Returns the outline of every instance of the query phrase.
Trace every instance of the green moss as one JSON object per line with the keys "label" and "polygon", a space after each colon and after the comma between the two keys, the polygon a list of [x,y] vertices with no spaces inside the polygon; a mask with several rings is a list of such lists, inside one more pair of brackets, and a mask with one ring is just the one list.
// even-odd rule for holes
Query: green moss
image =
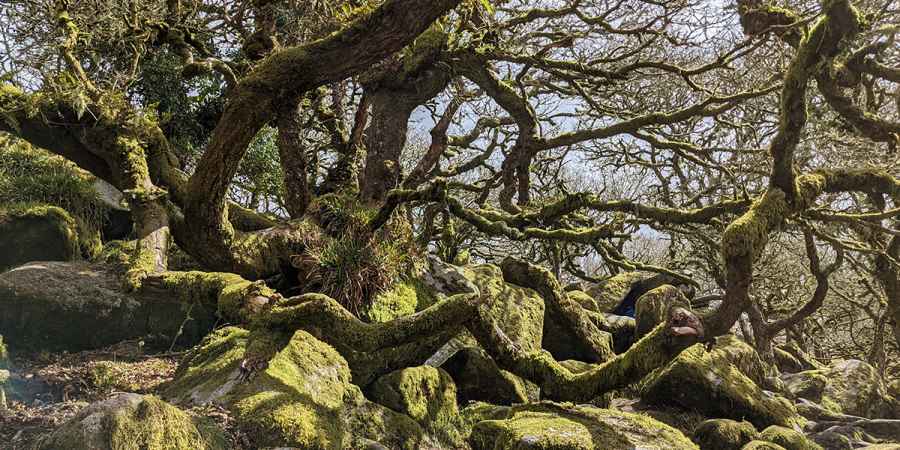
{"label": "green moss", "polygon": [[764,392],[758,385],[733,363],[733,355],[729,355],[728,346],[716,347],[709,352],[704,344],[697,344],[681,352],[672,363],[653,372],[642,381],[643,399],[653,404],[674,405],[698,411],[712,417],[722,417],[749,421],[759,428],[775,424],[793,427],[804,422],[789,401],[779,396]]}
{"label": "green moss", "polygon": [[401,282],[396,284],[390,289],[379,294],[371,303],[363,314],[364,318],[370,322],[387,322],[396,318],[415,313],[419,309],[418,291],[412,283],[405,282]]}
{"label": "green moss", "polygon": [[742,446],[751,441],[758,438],[759,434],[751,423],[744,421],[739,422],[728,419],[713,419],[702,422],[698,425],[691,439],[703,449],[736,450],[740,450]]}
{"label": "green moss", "polygon": [[462,424],[457,406],[456,387],[448,374],[440,369],[429,366],[420,366],[400,370],[381,377],[372,385],[371,390],[373,400],[396,411],[407,415],[416,421],[425,428],[432,431],[446,442],[460,444],[462,440],[460,429]]}
{"label": "green moss", "polygon": [[161,275],[162,283],[169,288],[178,293],[187,301],[196,301],[202,304],[215,307],[219,315],[227,320],[239,322],[247,322],[258,308],[262,306],[262,301],[275,296],[274,291],[269,288],[261,281],[251,282],[235,274],[213,272],[190,271],[186,272],[166,272]]}
{"label": "green moss", "polygon": [[588,288],[587,292],[596,302],[598,312],[608,312],[615,308],[622,299],[624,299],[634,282],[646,277],[646,274],[639,272],[624,272],[606,279]]}
{"label": "green moss", "polygon": [[3,336],[0,334],[0,369],[4,369],[8,368],[8,355],[9,357],[8,349],[3,340]]}
{"label": "green moss", "polygon": [[80,254],[88,259],[94,257],[99,250],[100,240],[100,231],[107,219],[110,208],[101,202],[94,186],[95,178],[63,158],[35,148],[21,141],[0,139],[0,201],[0,207],[7,207],[17,204],[43,204],[57,206],[68,212],[74,221]]}
{"label": "green moss", "polygon": [[482,295],[499,300],[492,303],[490,309],[491,316],[497,319],[498,323],[505,334],[525,351],[536,351],[541,349],[544,335],[544,300],[535,290],[518,286],[505,281],[501,269],[494,265],[482,265],[461,267],[463,275],[479,289]]}
{"label": "green moss", "polygon": [[[286,343],[238,328],[230,327],[212,333],[196,348],[186,355],[173,380],[164,390],[166,396],[182,402],[200,403],[217,402],[230,410],[238,425],[250,438],[255,447],[288,447],[324,449],[362,448],[366,439],[382,442],[390,448],[415,449],[422,441],[423,429],[410,418],[365,400],[359,388],[350,383],[351,373],[345,360],[332,348],[303,331],[297,331]],[[243,360],[261,363],[249,379],[239,382],[240,367]]]}
{"label": "green moss", "polygon": [[776,444],[765,441],[755,440],[750,442],[743,446],[740,450],[785,450],[784,448]]}
{"label": "green moss", "polygon": [[473,450],[555,449],[578,450],[593,450],[625,448],[665,448],[694,449],[698,448],[680,432],[647,416],[584,406],[571,406],[546,403],[513,406],[508,419],[482,421],[475,424],[469,440]]}
{"label": "green moss", "polygon": [[777,444],[783,447],[787,450],[822,450],[822,447],[808,439],[805,435],[792,429],[773,425],[762,431],[759,439]]}
{"label": "green moss", "polygon": [[36,448],[46,450],[61,448],[77,450],[98,448],[114,450],[140,449],[151,450],[160,450],[177,448],[207,450],[229,448],[223,434],[215,426],[204,420],[197,419],[153,396],[141,396],[134,394],[121,394],[111,399],[88,407],[55,431],[39,440]]}
{"label": "green moss", "polygon": [[634,332],[634,338],[638,339],[651,331],[659,324],[663,323],[667,318],[667,314],[671,307],[679,306],[690,311],[690,304],[678,288],[670,285],[663,285],[648,292],[641,296],[637,301],[635,307],[635,314],[636,322]]}

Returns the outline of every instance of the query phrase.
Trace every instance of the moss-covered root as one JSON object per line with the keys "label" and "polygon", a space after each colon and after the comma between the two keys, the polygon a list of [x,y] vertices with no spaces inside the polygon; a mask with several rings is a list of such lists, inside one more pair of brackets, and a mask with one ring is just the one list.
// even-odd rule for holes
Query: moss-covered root
{"label": "moss-covered root", "polygon": [[95,450],[144,449],[149,450],[182,449],[215,450],[228,448],[227,442],[220,430],[211,424],[193,417],[173,406],[155,397],[135,394],[120,394],[109,399],[86,407],[73,418],[56,430],[40,439],[35,448],[39,450],[65,449],[78,450]]}
{"label": "moss-covered root", "polygon": [[541,294],[545,301],[546,313],[552,316],[552,320],[562,325],[572,331],[575,338],[581,341],[581,344],[591,351],[591,362],[601,362],[609,360],[614,356],[613,348],[612,335],[601,330],[594,322],[592,318],[580,304],[566,295],[554,276],[544,268],[510,258],[503,260],[501,267],[505,280],[518,285],[531,288]]}
{"label": "moss-covered root", "polygon": [[636,343],[626,352],[602,364],[591,364],[587,370],[575,374],[553,359],[549,353],[543,351],[525,352],[506,336],[484,308],[480,306],[477,317],[468,327],[479,343],[498,363],[501,367],[539,385],[543,397],[554,400],[584,402],[615,389],[627,386],[641,379],[655,369],[669,362],[683,350],[702,337],[702,328],[697,317],[683,308],[670,309],[667,322],[660,325]]}
{"label": "moss-covered root", "polygon": [[736,450],[740,450],[744,445],[754,440],[759,438],[759,434],[755,427],[750,423],[745,421],[740,422],[728,419],[711,419],[703,422],[698,425],[691,439],[703,449]]}
{"label": "moss-covered root", "polygon": [[773,425],[763,430],[759,438],[761,440],[774,443],[779,445],[787,450],[822,450],[822,447],[809,439],[801,433],[792,429],[775,425]]}
{"label": "moss-covered root", "polygon": [[457,294],[415,314],[397,318],[384,323],[365,323],[357,318],[335,300],[322,294],[308,294],[288,299],[257,318],[253,324],[257,327],[292,330],[301,329],[325,330],[320,337],[327,342],[340,347],[349,347],[356,351],[371,352],[390,347],[395,347],[461,328],[473,317],[476,308],[484,300],[476,293]]}
{"label": "moss-covered root", "polygon": [[141,288],[145,291],[161,291],[173,293],[188,302],[197,301],[217,310],[218,315],[224,320],[235,323],[248,323],[265,307],[279,298],[278,294],[260,282],[251,282],[236,274],[226,273],[194,271],[180,272],[171,271],[152,275],[144,279]]}

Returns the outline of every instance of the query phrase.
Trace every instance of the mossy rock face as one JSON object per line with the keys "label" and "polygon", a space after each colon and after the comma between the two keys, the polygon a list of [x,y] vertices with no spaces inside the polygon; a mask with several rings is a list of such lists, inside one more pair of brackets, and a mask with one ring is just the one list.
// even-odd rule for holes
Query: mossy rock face
{"label": "mossy rock face", "polygon": [[563,405],[544,402],[535,404],[510,407],[508,418],[487,420],[476,423],[468,440],[473,450],[518,450],[533,449],[596,450],[640,448],[699,449],[679,431],[646,416],[613,410],[582,406]]}
{"label": "mossy rock face", "polygon": [[763,377],[755,362],[754,353],[746,353],[745,345],[732,336],[725,336],[718,339],[713,349],[708,351],[705,344],[697,344],[685,350],[668,365],[654,371],[641,382],[642,398],[649,404],[677,406],[696,411],[708,416],[750,421],[759,429],[775,424],[791,427],[802,425],[805,420],[799,416],[791,403],[787,399],[762,389],[753,378]]}
{"label": "mossy rock face", "polygon": [[710,419],[699,424],[693,434],[692,440],[699,445],[701,449],[736,450],[740,450],[742,446],[758,438],[760,434],[751,423],[744,421],[740,422],[728,419]]}
{"label": "mossy rock face", "polygon": [[893,418],[900,415],[900,402],[889,393],[888,387],[875,368],[861,360],[838,360],[823,369],[804,371],[784,377],[788,389],[793,395],[820,403],[826,409],[835,413],[874,418]]}
{"label": "mossy rock face", "polygon": [[450,376],[441,369],[428,366],[420,366],[399,370],[383,376],[378,379],[371,388],[373,400],[396,411],[403,413],[411,417],[424,426],[438,426],[455,421],[459,415],[456,400],[456,388]]}
{"label": "mossy rock face", "polygon": [[785,389],[793,396],[797,398],[802,398],[816,402],[821,402],[823,393],[828,382],[827,378],[817,371],[809,371],[790,374],[781,377],[785,385]]}
{"label": "mossy rock face", "polygon": [[865,361],[852,360],[835,361],[824,370],[824,375],[828,381],[823,394],[823,406],[827,407],[825,399],[829,399],[840,408],[841,413],[855,415],[871,418],[883,418],[890,419],[900,416],[900,405],[889,393],[883,378],[878,374],[877,370]]}
{"label": "mossy rock face", "polygon": [[854,447],[850,439],[838,433],[830,431],[823,431],[810,436],[811,439],[822,447],[827,450],[852,450]]}
{"label": "mossy rock face", "polygon": [[788,450],[823,450],[821,446],[815,443],[799,432],[795,430],[779,426],[770,426],[761,432],[760,439],[766,441],[778,444]]}
{"label": "mossy rock face", "polygon": [[299,331],[281,341],[273,338],[274,356],[268,359],[267,366],[245,381],[241,381],[241,365],[249,346],[255,354],[260,345],[257,337],[244,329],[230,327],[215,331],[186,356],[169,386],[164,389],[165,396],[177,402],[200,404],[215,403],[229,409],[234,415],[240,428],[248,434],[255,445],[261,447],[295,447],[305,449],[347,449],[364,448],[374,442],[393,449],[413,449],[438,445],[419,424],[410,417],[365,399],[360,389],[352,383],[349,365],[333,348],[304,331]]}
{"label": "mossy rock face", "polygon": [[216,320],[214,305],[206,305],[199,301],[187,301],[169,293],[125,292],[122,282],[115,272],[115,268],[104,264],[90,264],[82,262],[43,262],[27,264],[0,274],[0,327],[4,332],[5,338],[16,351],[79,351],[107,346],[129,339],[153,335],[167,346],[178,336],[177,344],[190,345],[196,343],[213,327]]}
{"label": "mossy rock face", "polygon": [[750,442],[743,446],[740,450],[786,450],[785,448],[777,444],[770,442],[758,440],[755,440]]}
{"label": "mossy rock face", "polygon": [[183,449],[211,450],[229,448],[227,441],[221,431],[212,424],[194,417],[155,397],[126,393],[89,405],[57,429],[39,440],[35,448],[41,450],[69,449],[74,450],[95,450],[144,449],[148,450]]}
{"label": "mossy rock face", "polygon": [[25,263],[36,261],[71,261],[80,257],[77,226],[73,218],[61,208],[49,206],[30,206],[20,208],[0,209],[0,272],[8,270]]}
{"label": "mossy rock face", "polygon": [[635,307],[635,316],[636,322],[634,334],[634,342],[651,331],[659,324],[666,320],[669,309],[675,306],[679,306],[688,310],[691,309],[689,301],[679,289],[671,285],[664,285],[651,290],[637,299]]}
{"label": "mossy rock face", "polygon": [[476,347],[466,347],[459,351],[445,362],[441,367],[447,371],[456,383],[458,400],[462,404],[472,401],[482,401],[498,405],[509,405],[537,400],[539,395],[539,388],[535,385],[508,371],[501,369],[496,363],[483,349]]}

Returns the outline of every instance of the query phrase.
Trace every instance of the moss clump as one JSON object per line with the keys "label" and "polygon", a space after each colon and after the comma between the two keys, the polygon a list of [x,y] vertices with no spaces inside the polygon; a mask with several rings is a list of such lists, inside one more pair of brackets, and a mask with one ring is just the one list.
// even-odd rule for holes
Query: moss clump
{"label": "moss clump", "polygon": [[740,422],[728,419],[712,419],[703,422],[698,425],[691,439],[703,449],[738,450],[747,443],[759,437],[759,434],[751,423],[744,421]]}
{"label": "moss clump", "polygon": [[220,430],[206,421],[194,418],[175,407],[155,397],[135,394],[121,394],[115,397],[86,407],[73,418],[56,430],[38,441],[36,449],[43,450],[63,448],[76,450],[85,449],[107,449],[111,450],[130,449],[160,450],[177,448],[207,450],[228,448],[227,442]]}
{"label": "moss clump", "polygon": [[653,372],[642,381],[643,399],[652,404],[679,406],[704,413],[708,416],[747,420],[759,428],[775,424],[791,427],[802,424],[803,420],[789,401],[781,397],[762,390],[757,383],[738,367],[741,359],[735,359],[735,348],[722,341],[710,352],[703,343],[695,345],[681,352],[672,363]]}
{"label": "moss clump", "polygon": [[673,448],[689,450],[698,448],[680,432],[647,416],[585,406],[571,406],[544,402],[537,404],[522,405],[511,407],[509,418],[498,420],[487,420],[476,423],[469,440],[473,450],[552,449],[581,450],[593,450],[627,448]]}
{"label": "moss clump", "polygon": [[417,280],[396,282],[390,289],[377,295],[370,305],[365,308],[362,318],[367,321],[379,323],[388,321],[417,312],[433,304],[436,300],[433,293],[423,284]]}
{"label": "moss clump", "polygon": [[800,432],[787,428],[773,425],[763,430],[760,436],[760,440],[762,440],[778,444],[788,450],[822,450],[821,446],[813,442]]}

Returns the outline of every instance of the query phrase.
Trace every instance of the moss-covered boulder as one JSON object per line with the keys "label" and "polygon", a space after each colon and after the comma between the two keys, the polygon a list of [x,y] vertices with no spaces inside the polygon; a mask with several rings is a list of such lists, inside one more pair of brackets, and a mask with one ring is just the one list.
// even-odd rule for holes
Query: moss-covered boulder
{"label": "moss-covered boulder", "polygon": [[743,446],[740,450],[786,450],[785,448],[777,444],[770,442],[758,440],[755,440],[750,442]]}
{"label": "moss-covered boulder", "polygon": [[25,263],[35,261],[71,261],[80,257],[77,226],[73,218],[65,211],[57,207],[41,205],[22,205],[15,207],[7,207],[0,209],[0,272],[13,268]]}
{"label": "moss-covered boulder", "polygon": [[497,405],[509,405],[537,400],[539,395],[539,388],[535,385],[508,371],[501,369],[491,357],[482,349],[478,347],[467,347],[460,350],[440,367],[447,371],[456,383],[458,400],[462,404],[472,401],[481,401]]}
{"label": "moss-covered boulder", "polygon": [[900,415],[900,403],[889,394],[887,384],[874,367],[861,360],[836,360],[825,368],[800,372],[784,378],[789,391],[794,395],[817,402],[832,412],[871,418],[893,418]]}
{"label": "moss-covered boulder", "polygon": [[[243,329],[231,327],[217,330],[186,356],[175,375],[173,382],[164,389],[164,396],[178,403],[199,404],[215,403],[230,410],[241,428],[258,447],[295,447],[305,449],[346,449],[365,448],[376,443],[391,449],[415,449],[441,446],[412,417],[367,400],[357,386],[351,383],[350,369],[346,361],[331,347],[303,330],[282,338],[274,337],[267,341]],[[260,348],[268,345],[273,353],[256,373],[247,378],[240,367],[245,358],[256,358]]]}
{"label": "moss-covered boulder", "polygon": [[508,418],[487,420],[476,423],[468,440],[473,450],[561,449],[570,450],[595,450],[643,448],[694,449],[698,448],[679,431],[646,416],[613,410],[582,406],[570,406],[543,402],[536,404],[514,406],[508,410]]}
{"label": "moss-covered boulder", "polygon": [[826,430],[809,436],[811,440],[826,450],[852,450],[854,446],[850,439],[843,435],[835,432]]}
{"label": "moss-covered boulder", "polygon": [[760,434],[751,423],[744,421],[740,422],[728,419],[710,419],[699,424],[692,435],[692,440],[703,449],[736,450],[740,450],[745,444],[758,438]]}
{"label": "moss-covered boulder", "polygon": [[153,396],[123,393],[106,400],[89,405],[53,432],[39,439],[35,447],[39,450],[69,449],[74,450],[166,449],[187,449],[210,450],[230,448],[221,431],[212,424],[191,416],[185,412]]}
{"label": "moss-covered boulder", "polygon": [[186,299],[169,292],[126,292],[115,268],[104,264],[92,264],[81,262],[41,262],[27,264],[0,274],[0,326],[5,338],[16,350],[77,351],[108,346],[128,339],[151,336],[168,345],[174,341],[182,345],[190,345],[199,341],[216,324],[215,305],[204,303],[202,299]]}
{"label": "moss-covered boulder", "polygon": [[637,299],[635,307],[635,317],[636,323],[634,333],[634,342],[651,331],[659,324],[664,322],[667,318],[668,311],[673,307],[678,306],[690,310],[690,304],[688,300],[679,289],[671,285],[664,285],[649,291]]}
{"label": "moss-covered boulder", "polygon": [[450,376],[441,369],[428,366],[419,366],[396,371],[381,377],[372,385],[370,398],[374,401],[411,417],[422,425],[431,428],[439,428],[454,424],[458,420],[459,416],[456,399],[456,388]]}
{"label": "moss-covered boulder", "polygon": [[625,298],[634,283],[652,277],[654,274],[643,272],[623,272],[594,284],[587,288],[587,294],[594,299],[598,312],[610,312]]}
{"label": "moss-covered boulder", "polygon": [[500,301],[492,301],[490,314],[497,319],[498,324],[508,337],[526,352],[540,350],[544,333],[544,316],[545,310],[543,298],[534,290],[508,283],[504,280],[502,271],[497,265],[483,265],[462,267],[462,272],[471,282],[477,286],[483,295],[487,295]]}
{"label": "moss-covered boulder", "polygon": [[801,398],[817,402],[821,402],[823,393],[828,382],[827,378],[821,373],[813,371],[808,372],[802,372],[790,374],[786,374],[781,377],[784,383],[786,392],[795,398]]}
{"label": "moss-covered boulder", "polygon": [[676,406],[697,411],[708,416],[750,421],[759,429],[775,424],[791,427],[800,426],[805,421],[786,398],[762,389],[759,384],[765,382],[765,366],[758,361],[758,355],[733,336],[724,336],[719,338],[710,351],[705,344],[697,344],[685,350],[668,365],[654,371],[641,382],[642,399],[650,404]]}
{"label": "moss-covered boulder", "polygon": [[771,442],[779,445],[787,450],[822,450],[822,447],[809,439],[803,434],[795,430],[779,426],[773,425],[763,430],[760,434],[760,440]]}

